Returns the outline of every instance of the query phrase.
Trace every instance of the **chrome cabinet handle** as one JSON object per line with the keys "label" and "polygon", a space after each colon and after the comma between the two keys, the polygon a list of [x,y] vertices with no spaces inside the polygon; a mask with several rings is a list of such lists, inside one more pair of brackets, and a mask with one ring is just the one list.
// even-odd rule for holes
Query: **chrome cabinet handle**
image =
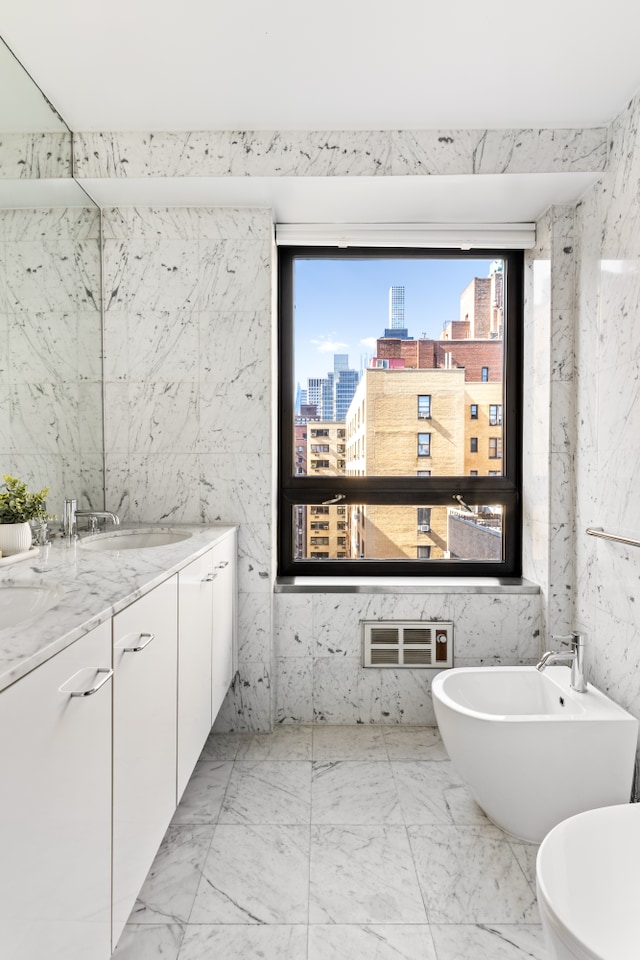
{"label": "chrome cabinet handle", "polygon": [[211,582],[217,577],[216,573],[211,572],[207,574],[207,576],[200,582],[206,583]]}
{"label": "chrome cabinet handle", "polygon": [[137,645],[125,647],[121,648],[123,652],[140,652],[147,646],[148,646],[155,637],[155,634],[151,633],[140,633],[139,637],[139,641]]}
{"label": "chrome cabinet handle", "polygon": [[223,569],[227,567],[229,563],[228,559],[223,561],[217,564],[215,569]]}
{"label": "chrome cabinet handle", "polygon": [[[78,674],[74,674],[60,689],[61,692],[68,693],[70,697],[87,697],[94,694],[112,678],[114,672],[112,668],[97,668],[95,673],[104,674],[101,680],[88,689],[82,690],[64,690],[64,687]],[[79,673],[83,671],[78,671]]]}

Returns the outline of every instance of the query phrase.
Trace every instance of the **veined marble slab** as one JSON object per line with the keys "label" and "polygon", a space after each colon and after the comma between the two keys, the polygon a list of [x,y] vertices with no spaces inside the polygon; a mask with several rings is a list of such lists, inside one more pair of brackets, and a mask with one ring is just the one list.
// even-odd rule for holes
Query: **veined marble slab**
{"label": "veined marble slab", "polygon": [[[41,586],[58,590],[60,599],[57,605],[13,627],[0,629],[0,691],[8,686],[152,589],[229,534],[235,528],[227,525],[180,525],[179,529],[192,534],[189,538],[176,543],[144,550],[95,552],[84,550],[78,541],[69,542],[55,538],[50,545],[42,548],[32,561],[16,564],[0,571],[0,592],[4,585]],[[143,524],[140,529],[176,529],[178,525],[165,526]]]}
{"label": "veined marble slab", "polygon": [[68,178],[72,176],[71,132],[49,132],[47,133],[3,133],[0,139],[0,179],[8,179]]}
{"label": "veined marble slab", "polygon": [[75,134],[75,176],[79,178],[261,176],[369,176],[448,175],[516,173],[602,172],[607,161],[607,127],[584,129],[457,130],[389,131],[220,131],[177,133],[119,132]]}

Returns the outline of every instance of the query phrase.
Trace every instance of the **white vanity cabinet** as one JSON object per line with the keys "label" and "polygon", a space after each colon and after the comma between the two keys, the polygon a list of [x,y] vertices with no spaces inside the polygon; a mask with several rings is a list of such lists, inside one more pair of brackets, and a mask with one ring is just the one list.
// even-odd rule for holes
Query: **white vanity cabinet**
{"label": "white vanity cabinet", "polygon": [[[56,634],[62,643],[77,628],[77,638],[55,654],[43,646],[46,655],[11,684],[15,661],[9,657],[22,639],[27,645],[34,635],[7,634],[0,642],[0,665],[5,641],[5,688],[0,691],[0,960],[108,960],[126,924],[230,684],[235,667],[236,531],[230,526],[215,531],[193,528],[193,550],[170,558],[166,567],[141,559],[128,567],[105,564],[104,593],[99,562],[91,578],[67,543],[59,545],[59,562],[73,583],[76,563],[84,576],[76,595],[80,624],[71,621],[65,604],[57,608]],[[138,599],[119,609],[132,588],[128,568],[136,578]],[[82,632],[103,617],[110,617],[97,627]],[[24,631],[40,627],[35,620]],[[92,608],[95,596],[102,605]]]}
{"label": "white vanity cabinet", "polygon": [[177,576],[172,576],[113,617],[114,696],[113,747],[113,940],[114,946],[123,929],[174,812],[176,800],[177,627]]}
{"label": "white vanity cabinet", "polygon": [[220,541],[212,548],[213,582],[213,641],[212,664],[212,722],[215,720],[228,690],[237,667],[236,632],[236,530]]}
{"label": "white vanity cabinet", "polygon": [[110,882],[111,834],[111,621],[100,625],[0,693],[0,955],[8,960],[108,960],[111,951]]}
{"label": "white vanity cabinet", "polygon": [[177,784],[177,802],[182,795],[212,726],[212,649],[214,572],[213,567],[213,550],[209,550],[201,557],[193,561],[178,573],[179,591],[178,707],[177,731],[178,743]]}
{"label": "white vanity cabinet", "polygon": [[236,542],[235,531],[231,531],[223,540],[179,571],[178,747],[178,802],[192,773],[232,679],[235,647],[235,570]]}

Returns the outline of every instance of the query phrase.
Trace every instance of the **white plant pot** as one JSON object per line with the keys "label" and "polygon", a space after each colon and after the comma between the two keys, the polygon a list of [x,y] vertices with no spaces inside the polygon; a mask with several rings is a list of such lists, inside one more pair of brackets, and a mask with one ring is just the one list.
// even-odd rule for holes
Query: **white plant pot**
{"label": "white plant pot", "polygon": [[0,523],[0,550],[3,557],[9,556],[24,552],[30,549],[32,542],[32,534],[30,525],[28,521],[21,523]]}

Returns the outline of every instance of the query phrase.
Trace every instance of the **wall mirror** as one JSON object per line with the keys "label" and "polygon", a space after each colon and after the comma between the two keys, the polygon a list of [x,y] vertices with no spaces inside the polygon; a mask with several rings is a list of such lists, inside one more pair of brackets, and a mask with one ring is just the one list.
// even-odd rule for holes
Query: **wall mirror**
{"label": "wall mirror", "polygon": [[0,473],[15,475],[37,489],[49,486],[48,512],[60,516],[64,497],[76,497],[83,506],[104,507],[104,451],[103,430],[100,211],[72,176],[72,132],[4,42],[0,41]]}

